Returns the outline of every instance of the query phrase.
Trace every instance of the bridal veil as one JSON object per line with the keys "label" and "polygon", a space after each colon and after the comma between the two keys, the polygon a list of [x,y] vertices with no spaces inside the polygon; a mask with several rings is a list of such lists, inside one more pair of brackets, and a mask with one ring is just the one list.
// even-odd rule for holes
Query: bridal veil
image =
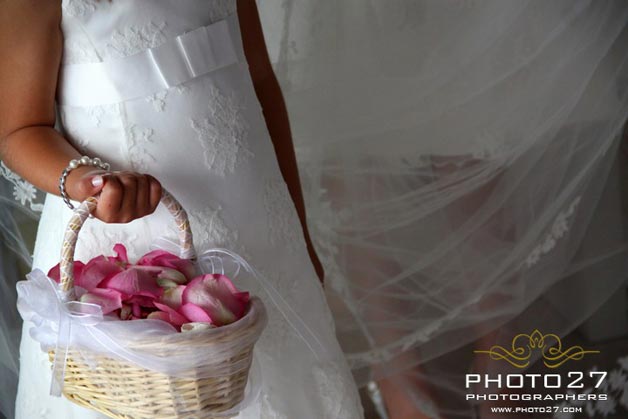
{"label": "bridal veil", "polygon": [[[623,1],[548,1],[359,0],[313,2],[261,0],[261,11],[270,50],[288,105],[305,194],[309,226],[326,270],[326,289],[337,320],[337,332],[359,384],[387,377],[427,382],[446,417],[473,417],[473,407],[464,402],[464,373],[479,367],[470,356],[479,345],[509,344],[514,335],[538,330],[563,336],[577,327],[626,284],[627,271],[625,207],[621,199],[626,177],[621,139],[628,112],[628,4]],[[419,404],[432,396],[411,394]],[[484,368],[503,368],[494,363]]]}

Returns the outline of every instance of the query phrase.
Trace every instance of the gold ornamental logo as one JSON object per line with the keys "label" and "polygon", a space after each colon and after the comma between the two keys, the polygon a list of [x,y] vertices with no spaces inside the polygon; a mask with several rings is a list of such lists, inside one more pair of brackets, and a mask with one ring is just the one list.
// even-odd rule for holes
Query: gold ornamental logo
{"label": "gold ornamental logo", "polygon": [[582,360],[586,354],[598,353],[601,351],[591,350],[586,350],[580,346],[573,346],[563,350],[563,346],[560,337],[555,334],[542,334],[537,328],[530,334],[518,334],[512,340],[510,350],[499,345],[494,345],[488,350],[475,350],[474,353],[481,353],[488,354],[494,360],[503,360],[518,368],[525,368],[529,366],[531,359],[535,351],[540,351],[543,359],[544,365],[549,368],[556,368],[570,360]]}

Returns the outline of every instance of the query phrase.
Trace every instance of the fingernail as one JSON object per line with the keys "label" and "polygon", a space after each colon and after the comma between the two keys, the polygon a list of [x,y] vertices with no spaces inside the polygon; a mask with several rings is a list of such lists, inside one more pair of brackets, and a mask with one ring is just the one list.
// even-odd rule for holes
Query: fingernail
{"label": "fingernail", "polygon": [[94,187],[99,187],[103,185],[103,177],[101,176],[94,176],[93,178],[92,176],[91,182]]}

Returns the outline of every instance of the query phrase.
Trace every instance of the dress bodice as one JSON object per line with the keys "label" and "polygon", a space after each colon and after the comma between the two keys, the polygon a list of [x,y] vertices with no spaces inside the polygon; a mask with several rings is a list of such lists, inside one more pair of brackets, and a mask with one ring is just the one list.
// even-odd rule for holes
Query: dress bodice
{"label": "dress bodice", "polygon": [[165,41],[199,27],[208,25],[234,14],[236,10],[236,0],[62,0],[63,12],[62,27],[64,34],[64,45],[63,64],[71,64],[100,62],[128,56],[159,45]]}

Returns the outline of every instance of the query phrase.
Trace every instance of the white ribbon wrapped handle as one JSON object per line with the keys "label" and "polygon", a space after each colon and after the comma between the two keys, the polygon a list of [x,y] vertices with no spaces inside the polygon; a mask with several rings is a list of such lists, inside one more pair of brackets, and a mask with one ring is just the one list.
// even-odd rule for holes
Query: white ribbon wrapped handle
{"label": "white ribbon wrapped handle", "polygon": [[[89,197],[78,206],[75,210],[67,225],[62,245],[60,265],[60,290],[65,294],[61,297],[65,301],[75,301],[73,266],[75,250],[79,232],[91,212],[95,210],[98,200],[96,197]],[[166,207],[173,216],[177,224],[182,257],[196,262],[196,253],[194,248],[192,232],[187,214],[179,202],[168,192],[163,190],[161,199],[161,203]]]}

